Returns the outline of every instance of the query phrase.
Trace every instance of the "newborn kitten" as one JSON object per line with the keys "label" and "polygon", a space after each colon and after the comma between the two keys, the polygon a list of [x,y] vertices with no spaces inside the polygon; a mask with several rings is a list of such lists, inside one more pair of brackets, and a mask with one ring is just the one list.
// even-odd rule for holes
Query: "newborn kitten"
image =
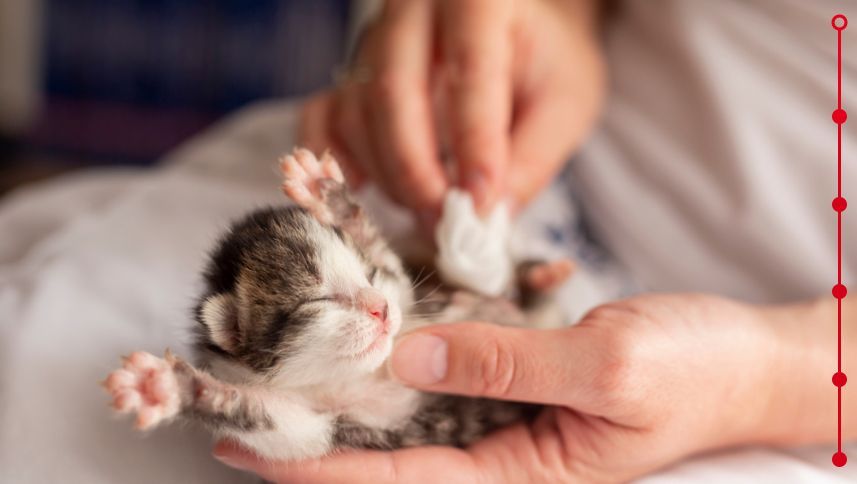
{"label": "newborn kitten", "polygon": [[[443,286],[416,289],[404,266],[347,191],[339,166],[328,154],[319,161],[305,149],[283,159],[284,190],[299,206],[261,210],[236,223],[215,248],[205,273],[206,289],[198,304],[194,366],[168,352],[163,359],[143,352],[135,352],[104,381],[116,411],[137,414],[136,428],[148,429],[176,417],[200,421],[220,437],[232,438],[266,459],[293,459],[316,457],[346,447],[388,449],[427,444],[465,446],[495,429],[534,414],[535,405],[425,393],[405,387],[391,378],[384,363],[391,351],[395,334],[418,326],[429,313],[432,324],[470,319],[525,325],[529,314],[507,299],[489,298]],[[545,294],[571,274],[570,263],[563,261],[550,264],[527,263],[520,266],[520,299],[528,302],[533,314],[540,314]]]}

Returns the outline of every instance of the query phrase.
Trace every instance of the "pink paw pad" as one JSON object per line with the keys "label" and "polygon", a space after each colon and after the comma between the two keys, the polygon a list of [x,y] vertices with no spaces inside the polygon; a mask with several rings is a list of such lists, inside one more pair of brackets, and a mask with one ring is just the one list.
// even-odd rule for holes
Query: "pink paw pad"
{"label": "pink paw pad", "polygon": [[112,406],[120,413],[137,412],[136,427],[141,430],[151,428],[160,422],[177,414],[180,407],[179,387],[170,362],[145,352],[136,352],[124,359],[123,367],[111,373],[103,383],[104,387],[112,397]]}
{"label": "pink paw pad", "polygon": [[292,154],[284,156],[280,161],[280,167],[284,178],[282,187],[285,194],[300,206],[309,210],[316,218],[325,223],[332,223],[332,214],[325,203],[321,187],[324,180],[332,180],[339,184],[344,183],[344,177],[341,169],[336,161],[329,152],[325,152],[319,161],[311,151],[301,148],[296,148]]}

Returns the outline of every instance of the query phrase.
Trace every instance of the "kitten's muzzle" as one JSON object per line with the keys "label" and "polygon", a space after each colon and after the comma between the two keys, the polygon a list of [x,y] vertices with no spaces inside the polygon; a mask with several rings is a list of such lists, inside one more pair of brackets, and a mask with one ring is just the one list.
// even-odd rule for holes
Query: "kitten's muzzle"
{"label": "kitten's muzzle", "polygon": [[355,301],[358,308],[362,310],[382,324],[382,331],[386,332],[389,328],[389,323],[388,314],[389,308],[387,300],[381,292],[372,288],[359,289],[356,295]]}

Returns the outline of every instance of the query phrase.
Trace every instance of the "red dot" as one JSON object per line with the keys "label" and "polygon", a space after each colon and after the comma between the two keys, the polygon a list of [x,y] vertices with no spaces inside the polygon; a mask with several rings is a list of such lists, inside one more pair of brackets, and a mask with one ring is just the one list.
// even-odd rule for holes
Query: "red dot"
{"label": "red dot", "polygon": [[832,380],[833,384],[837,387],[844,387],[847,382],[847,377],[844,373],[840,372],[838,372],[833,375]]}
{"label": "red dot", "polygon": [[847,289],[845,285],[841,284],[838,284],[833,287],[832,292],[833,296],[837,299],[841,299],[846,297],[847,293]]}
{"label": "red dot", "polygon": [[839,30],[844,30],[847,26],[848,22],[845,16],[841,14],[836,14],[832,19],[831,23],[834,29]]}
{"label": "red dot", "polygon": [[847,461],[847,455],[840,451],[833,454],[832,459],[832,463],[837,467],[842,467],[846,465]]}
{"label": "red dot", "polygon": [[842,212],[846,210],[847,206],[847,202],[845,198],[841,197],[837,197],[833,199],[832,204],[833,209],[837,212]]}
{"label": "red dot", "polygon": [[832,116],[833,121],[837,124],[842,124],[846,122],[847,118],[847,112],[842,109],[837,109],[833,111]]}

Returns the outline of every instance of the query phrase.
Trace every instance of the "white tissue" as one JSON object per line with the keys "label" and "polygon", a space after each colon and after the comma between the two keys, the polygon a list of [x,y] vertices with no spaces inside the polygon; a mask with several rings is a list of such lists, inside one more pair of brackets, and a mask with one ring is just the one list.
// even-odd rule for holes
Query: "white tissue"
{"label": "white tissue", "polygon": [[468,193],[452,188],[445,197],[442,217],[436,228],[435,234],[438,251],[436,266],[444,281],[489,296],[499,296],[509,285],[512,275],[512,263],[509,251],[510,216],[507,205],[500,203],[487,218],[483,219],[476,214],[472,198]]}

